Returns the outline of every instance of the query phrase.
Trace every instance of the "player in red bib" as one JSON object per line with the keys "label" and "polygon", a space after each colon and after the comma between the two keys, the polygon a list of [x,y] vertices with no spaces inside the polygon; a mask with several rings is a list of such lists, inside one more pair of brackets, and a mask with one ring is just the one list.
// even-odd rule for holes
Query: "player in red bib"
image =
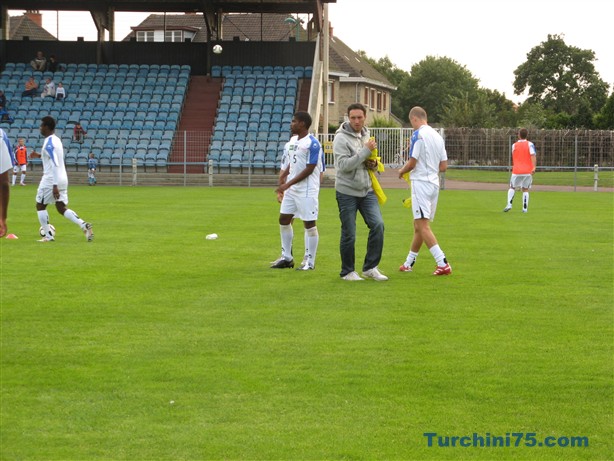
{"label": "player in red bib", "polygon": [[523,213],[528,213],[529,194],[529,190],[532,184],[533,175],[536,169],[536,150],[534,144],[527,140],[528,132],[526,128],[521,128],[518,134],[519,140],[512,146],[512,158],[513,166],[508,197],[507,204],[503,211],[508,213],[512,208],[512,204],[516,189],[521,187],[523,194]]}

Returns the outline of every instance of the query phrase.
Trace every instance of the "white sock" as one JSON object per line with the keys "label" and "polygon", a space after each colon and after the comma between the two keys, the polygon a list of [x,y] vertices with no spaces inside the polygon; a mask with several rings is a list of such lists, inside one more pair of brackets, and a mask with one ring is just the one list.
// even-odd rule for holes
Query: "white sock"
{"label": "white sock", "polygon": [[529,199],[529,192],[527,191],[525,192],[523,192],[523,209],[526,210],[528,209]]}
{"label": "white sock", "polygon": [[14,186],[16,182],[16,179],[17,175],[15,174],[13,174],[12,179],[12,185]]}
{"label": "white sock", "polygon": [[20,182],[21,184],[25,184],[25,179],[26,175],[22,173],[20,180]]}
{"label": "white sock", "polygon": [[37,212],[40,225],[43,227],[44,232],[45,236],[50,236],[49,231],[49,216],[47,211],[46,209],[44,210],[38,210]]}
{"label": "white sock", "polygon": [[282,257],[289,261],[293,259],[292,252],[293,232],[293,228],[291,224],[287,225],[280,225],[280,230],[282,249]]}
{"label": "white sock", "polygon": [[315,267],[315,262],[318,244],[319,242],[319,236],[317,226],[309,229],[305,229],[305,233],[306,251],[307,261],[310,266]]}
{"label": "white sock", "polygon": [[79,218],[78,216],[74,211],[70,209],[66,209],[65,214],[64,212],[64,217],[68,219],[81,227],[81,229],[84,229],[85,225],[85,221]]}
{"label": "white sock", "polygon": [[429,250],[433,256],[436,262],[439,267],[445,266],[447,262],[445,256],[444,252],[443,252],[438,244],[432,246]]}
{"label": "white sock", "polygon": [[515,193],[515,189],[508,189],[508,202],[507,206],[511,208],[512,207],[512,203]]}
{"label": "white sock", "polygon": [[419,253],[411,251],[409,253],[404,264],[407,267],[413,267],[413,266],[415,263]]}

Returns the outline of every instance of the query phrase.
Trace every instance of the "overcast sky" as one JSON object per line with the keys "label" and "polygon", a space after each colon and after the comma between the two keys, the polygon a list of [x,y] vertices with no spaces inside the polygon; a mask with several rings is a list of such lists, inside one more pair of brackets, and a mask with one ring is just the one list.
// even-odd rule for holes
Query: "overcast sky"
{"label": "overcast sky", "polygon": [[[522,101],[525,97],[513,95],[514,70],[526,60],[527,53],[534,47],[547,40],[548,34],[563,34],[566,45],[595,51],[596,57],[595,66],[602,79],[614,85],[614,35],[612,31],[612,19],[614,15],[614,1],[610,0],[466,0],[431,0],[420,2],[408,0],[339,0],[329,5],[329,15],[334,34],[355,50],[364,50],[368,56],[377,59],[387,55],[394,64],[409,72],[412,66],[428,56],[449,57],[467,68],[480,82],[481,86],[502,92],[512,101]],[[90,13],[64,12],[59,14],[60,40],[75,40],[79,35],[88,40],[96,40],[96,32]],[[139,24],[149,13],[116,13],[116,40],[122,40],[130,31],[130,27]],[[52,34],[57,35],[56,12],[43,11],[43,25]],[[9,11],[10,15],[20,15],[23,11]]]}

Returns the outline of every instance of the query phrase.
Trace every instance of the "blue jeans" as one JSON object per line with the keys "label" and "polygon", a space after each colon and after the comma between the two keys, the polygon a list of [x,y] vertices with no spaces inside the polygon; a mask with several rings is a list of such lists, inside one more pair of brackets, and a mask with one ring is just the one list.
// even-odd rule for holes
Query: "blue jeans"
{"label": "blue jeans", "polygon": [[369,270],[377,266],[380,262],[383,249],[384,237],[384,223],[376,195],[371,191],[364,197],[357,197],[344,194],[337,191],[336,196],[341,224],[340,252],[341,258],[341,269],[340,276],[342,277],[355,270],[356,213],[359,211],[370,231],[367,244],[367,251],[362,269],[364,271]]}

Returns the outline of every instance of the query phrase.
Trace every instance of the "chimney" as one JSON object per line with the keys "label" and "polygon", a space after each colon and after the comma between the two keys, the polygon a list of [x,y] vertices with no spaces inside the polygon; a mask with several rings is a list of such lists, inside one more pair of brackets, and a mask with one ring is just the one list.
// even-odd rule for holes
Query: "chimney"
{"label": "chimney", "polygon": [[333,27],[331,23],[329,23],[329,38],[334,38],[333,29]]}
{"label": "chimney", "polygon": [[40,27],[42,28],[42,14],[38,11],[40,10],[26,10],[25,16],[27,17],[36,24]]}

